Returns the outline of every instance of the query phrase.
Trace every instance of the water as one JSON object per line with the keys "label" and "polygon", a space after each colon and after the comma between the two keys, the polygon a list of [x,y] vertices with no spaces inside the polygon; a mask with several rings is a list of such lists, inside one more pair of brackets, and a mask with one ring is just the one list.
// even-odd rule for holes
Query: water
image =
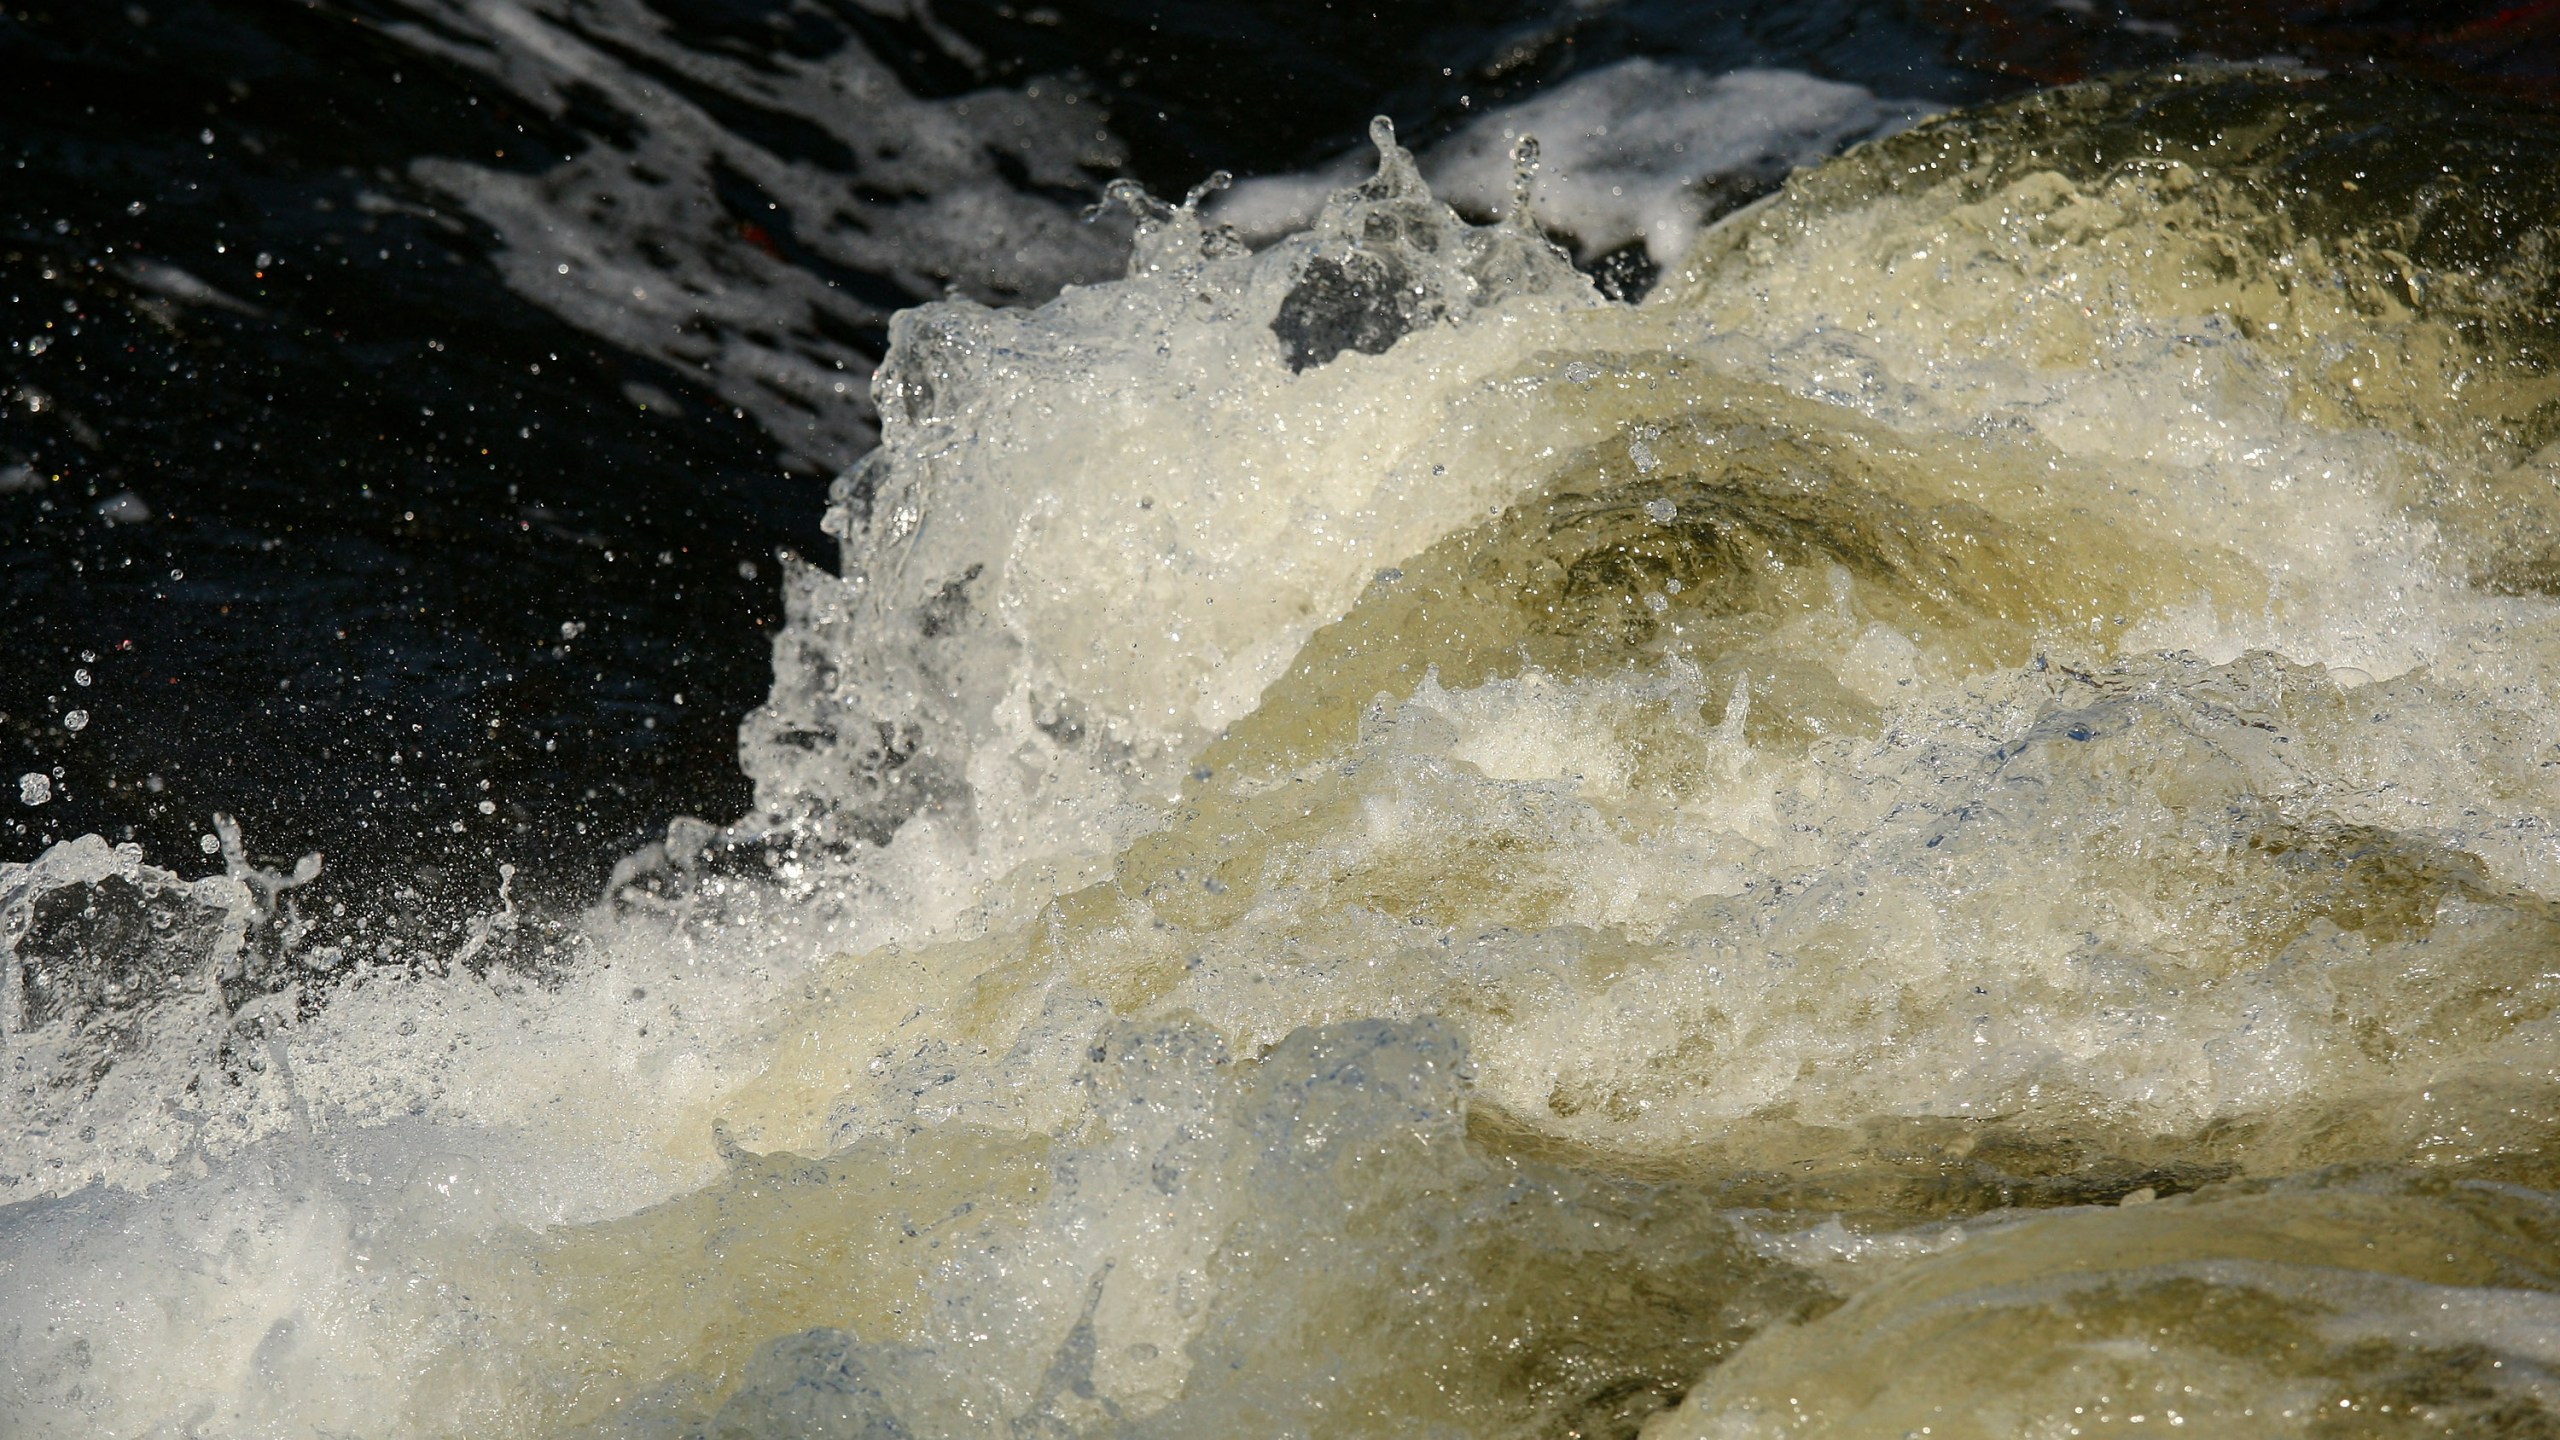
{"label": "water", "polygon": [[[2023,21],[1605,6],[1359,27],[1081,12],[413,4],[281,19],[216,9],[15,23],[56,60],[147,68],[188,25],[283,76],[398,71],[260,128],[205,170],[100,123],[49,115],[18,254],[75,302],[16,365],[25,621],[19,864],[0,874],[7,1140],[0,1148],[0,1410],[23,1433],[2061,1435],[2139,1424],[2226,1434],[2544,1434],[2560,1410],[2551,702],[2555,129],[2533,93],[2535,15],[2398,37],[2399,70],[2462,63],[2467,96],[2403,78],[2195,62],[2155,16]],[[2031,94],[1979,64],[2023,45],[2045,66],[2167,60],[2142,78]],[[1124,183],[1092,226],[1078,213],[1115,170],[1181,194],[1206,161],[1263,176],[1174,205]],[[179,244],[274,214],[309,224],[299,288],[276,220],[242,262]],[[1270,126],[1232,120],[1240,74],[1309,99]],[[730,771],[705,748],[750,702]],[[2285,30],[2297,55],[2375,36]]]}

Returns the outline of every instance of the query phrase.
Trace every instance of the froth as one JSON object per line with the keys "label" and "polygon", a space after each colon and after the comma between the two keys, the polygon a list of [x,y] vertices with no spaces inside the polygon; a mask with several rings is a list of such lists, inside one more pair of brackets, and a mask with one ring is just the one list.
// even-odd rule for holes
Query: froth
{"label": "froth", "polygon": [[[2467,164],[2505,143],[2404,94],[2250,71],[2083,89],[1930,124],[1859,150],[1711,231],[1644,306],[1609,305],[1519,218],[1463,223],[1395,146],[1305,234],[1251,255],[1189,205],[1143,201],[1130,276],[1015,313],[955,301],[902,315],[878,383],[885,443],[834,495],[841,570],[795,569],[773,698],[744,738],[763,813],[727,835],[689,826],[588,927],[592,953],[539,984],[500,973],[372,985],[259,1032],[266,1077],[182,1103],[283,1115],[133,1193],[12,1208],[0,1312],[32,1428],[630,1434],[1289,1433],[2009,1434],[2103,1418],[2311,1434],[2313,1411],[2396,1425],[2540,1424],[2551,1414],[2551,1159],[2560,1130],[2553,701],[2540,330],[2551,198],[2522,179],[2470,192],[2383,183],[2314,205],[2270,177],[2381,165],[2362,107]],[[2523,242],[2410,249],[2412,214],[2462,234],[2468,193]],[[22,1070],[56,1040],[12,1031]]]}

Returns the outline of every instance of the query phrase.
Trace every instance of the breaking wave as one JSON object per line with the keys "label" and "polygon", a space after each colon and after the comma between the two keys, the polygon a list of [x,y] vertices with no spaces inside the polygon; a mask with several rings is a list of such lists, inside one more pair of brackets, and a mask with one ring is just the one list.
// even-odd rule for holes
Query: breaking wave
{"label": "breaking wave", "polygon": [[[1115,189],[1135,233],[1126,275],[1014,310],[957,298],[898,313],[872,386],[882,443],[833,489],[837,566],[792,565],[772,695],[742,737],[759,813],[732,829],[685,823],[628,867],[559,965],[492,963],[523,918],[502,902],[417,966],[377,966],[306,1006],[295,976],[350,963],[300,931],[292,874],[257,869],[226,831],[226,874],[191,882],[90,839],[0,873],[8,1060],[0,1249],[1,1412],[27,1433],[783,1435],[2058,1435],[2135,1422],[2240,1434],[2541,1434],[2560,1422],[2560,853],[2549,836],[2560,637],[2560,212],[2547,125],[2368,82],[2213,68],[2072,88],[1887,133],[1720,220],[1641,220],[1662,272],[1642,304],[1612,302],[1541,233],[1529,153],[1462,219],[1381,125],[1376,168],[1258,251],[1205,207]],[[1909,121],[1861,100],[1784,133],[1830,144]]]}

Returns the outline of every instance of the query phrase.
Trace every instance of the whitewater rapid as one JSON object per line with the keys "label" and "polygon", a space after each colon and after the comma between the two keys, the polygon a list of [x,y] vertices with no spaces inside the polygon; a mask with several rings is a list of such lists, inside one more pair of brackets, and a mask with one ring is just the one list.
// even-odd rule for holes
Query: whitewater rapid
{"label": "whitewater rapid", "polygon": [[[1539,231],[1531,156],[1469,223],[1381,125],[1375,170],[1257,252],[1212,209],[1115,190],[1136,231],[1127,277],[1010,311],[957,299],[900,312],[873,387],[882,444],[832,491],[836,565],[792,564],[772,695],[741,736],[759,813],[731,830],[687,823],[627,869],[559,965],[477,963],[518,921],[507,904],[458,925],[449,966],[376,966],[306,1005],[291,976],[360,960],[313,949],[287,873],[259,869],[226,830],[224,874],[190,881],[90,839],[2,872],[0,1415],[19,1434],[2060,1436],[2148,1424],[2202,1434],[2542,1434],[2560,1423],[2560,709],[2560,200],[2547,121],[2474,115],[2427,91],[2220,67],[2065,89],[1884,134],[1687,238],[1695,216],[1626,221],[1680,242],[1642,305],[1611,302]],[[1895,128],[1911,116],[1818,93],[1805,145]]]}

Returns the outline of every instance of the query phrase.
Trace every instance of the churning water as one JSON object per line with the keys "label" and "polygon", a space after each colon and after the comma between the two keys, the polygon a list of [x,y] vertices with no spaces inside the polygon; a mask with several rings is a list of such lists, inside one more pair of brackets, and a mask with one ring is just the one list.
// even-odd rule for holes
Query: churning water
{"label": "churning water", "polygon": [[[871,387],[881,443],[830,491],[831,565],[790,562],[770,697],[743,727],[751,818],[671,828],[542,964],[487,964],[533,922],[505,891],[456,921],[434,967],[389,966],[297,900],[313,871],[262,866],[221,826],[222,873],[191,881],[93,836],[2,871],[0,1417],[21,1434],[787,1436],[1610,1436],[2545,1435],[2560,1433],[2560,400],[2560,129],[2389,82],[2199,65],[1944,114],[1768,71],[1703,80],[1644,63],[1459,132],[1419,162],[1381,124],[1365,174],[1172,204],[1116,186],[1135,235],[1126,275],[1010,310],[959,297],[898,312]],[[1591,256],[1636,239],[1660,274],[1639,304],[1609,298],[1534,223],[1548,204]],[[1871,135],[1736,213],[1662,210],[1714,177],[1766,175]],[[1616,159],[1597,139],[1632,120],[1705,161]],[[1540,179],[1529,123],[1572,159]],[[452,182],[502,216],[526,193]]]}

